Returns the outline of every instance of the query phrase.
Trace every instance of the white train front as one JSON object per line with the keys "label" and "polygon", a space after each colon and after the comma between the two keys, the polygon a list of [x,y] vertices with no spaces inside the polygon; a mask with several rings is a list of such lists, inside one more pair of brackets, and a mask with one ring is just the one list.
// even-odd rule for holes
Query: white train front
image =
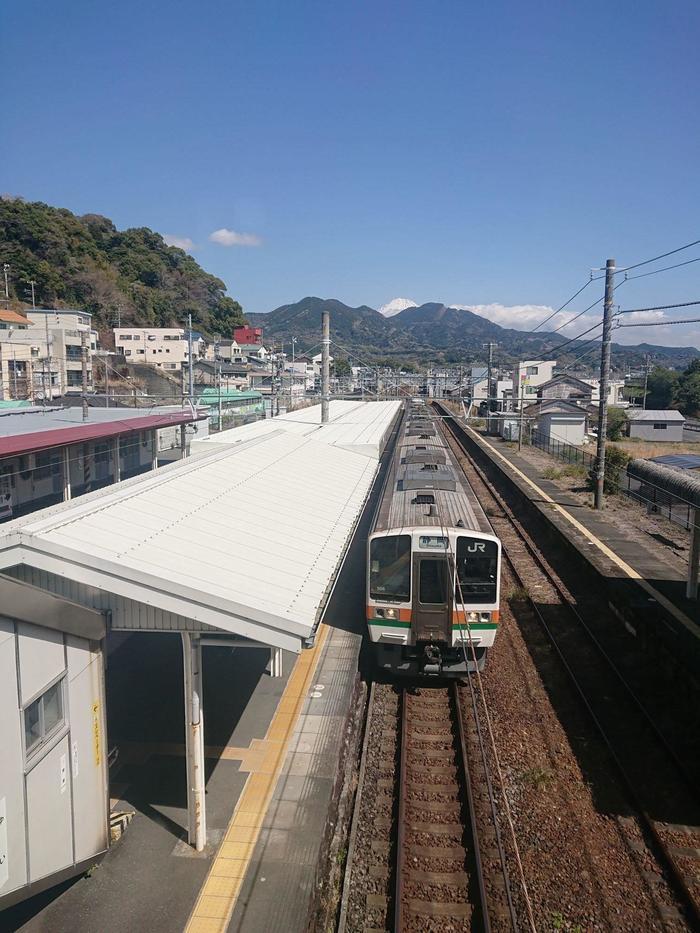
{"label": "white train front", "polygon": [[413,402],[405,416],[368,542],[367,621],[371,641],[376,644],[379,668],[397,673],[463,676],[477,666],[482,671],[489,646],[493,645],[499,621],[501,547],[486,516],[443,437],[441,425],[423,404]]}

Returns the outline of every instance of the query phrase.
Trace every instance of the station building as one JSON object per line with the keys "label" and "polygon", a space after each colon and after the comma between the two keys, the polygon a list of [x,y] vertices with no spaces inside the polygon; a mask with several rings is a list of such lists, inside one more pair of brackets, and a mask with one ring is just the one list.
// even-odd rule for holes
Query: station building
{"label": "station building", "polygon": [[[187,452],[187,426],[206,419],[206,412],[172,407],[153,410],[88,408],[88,419],[84,422],[81,408],[50,408],[0,409],[0,523],[154,469],[162,450],[177,447],[182,454]],[[169,428],[172,436],[165,437]]]}

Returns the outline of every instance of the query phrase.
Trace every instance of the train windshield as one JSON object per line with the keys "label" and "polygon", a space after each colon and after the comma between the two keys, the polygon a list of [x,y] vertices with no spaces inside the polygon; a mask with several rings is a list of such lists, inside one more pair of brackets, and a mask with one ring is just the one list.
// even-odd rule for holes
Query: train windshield
{"label": "train windshield", "polygon": [[378,600],[390,599],[404,601],[410,601],[411,535],[397,535],[376,538],[370,544],[370,571],[369,580],[370,598]]}
{"label": "train windshield", "polygon": [[487,540],[460,536],[457,540],[456,562],[457,566],[457,580],[455,596],[456,602],[462,604],[477,604],[492,603],[496,601],[498,567],[498,547],[496,542]]}

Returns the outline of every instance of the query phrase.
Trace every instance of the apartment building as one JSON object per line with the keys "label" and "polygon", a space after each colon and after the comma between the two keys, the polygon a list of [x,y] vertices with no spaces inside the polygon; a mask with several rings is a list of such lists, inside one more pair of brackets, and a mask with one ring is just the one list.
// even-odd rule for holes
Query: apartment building
{"label": "apartment building", "polygon": [[[189,360],[188,334],[186,328],[152,328],[131,327],[127,328],[114,328],[115,349],[125,356],[128,362],[145,363],[168,371],[180,371]],[[204,341],[200,334],[193,335],[193,356],[197,359],[203,353]]]}
{"label": "apartment building", "polygon": [[88,392],[93,390],[92,359],[96,346],[97,336],[91,325],[91,314],[73,309],[33,309],[23,313],[2,310],[0,324],[0,389],[2,400],[12,399],[36,401],[47,401],[69,394],[81,393],[83,388],[82,369],[83,344],[85,346]]}

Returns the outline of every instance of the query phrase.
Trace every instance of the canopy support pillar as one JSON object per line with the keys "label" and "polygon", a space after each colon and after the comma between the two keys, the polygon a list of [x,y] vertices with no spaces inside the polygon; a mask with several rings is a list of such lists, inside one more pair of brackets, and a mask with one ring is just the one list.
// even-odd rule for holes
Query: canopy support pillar
{"label": "canopy support pillar", "polygon": [[202,702],[202,651],[200,637],[182,632],[185,706],[185,736],[187,775],[188,826],[188,842],[198,851],[202,851],[206,843],[205,775],[204,740],[204,722]]}
{"label": "canopy support pillar", "polygon": [[273,677],[283,677],[283,671],[282,650],[279,648],[270,647],[270,675]]}

